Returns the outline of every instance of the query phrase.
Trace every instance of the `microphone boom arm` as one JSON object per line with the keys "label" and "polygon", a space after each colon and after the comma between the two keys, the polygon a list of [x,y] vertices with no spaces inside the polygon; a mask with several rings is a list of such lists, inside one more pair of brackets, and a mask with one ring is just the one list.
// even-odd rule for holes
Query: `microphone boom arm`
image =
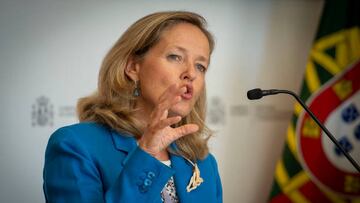
{"label": "microphone boom arm", "polygon": [[348,160],[357,170],[359,173],[360,171],[360,167],[358,164],[350,155],[341,145],[336,139],[330,132],[316,117],[308,108],[304,102],[300,99],[298,95],[297,96],[294,92],[287,90],[277,90],[273,89],[268,91],[272,91],[272,94],[277,94],[282,93],[292,95],[301,105],[311,117],[321,128],[332,142],[338,147]]}

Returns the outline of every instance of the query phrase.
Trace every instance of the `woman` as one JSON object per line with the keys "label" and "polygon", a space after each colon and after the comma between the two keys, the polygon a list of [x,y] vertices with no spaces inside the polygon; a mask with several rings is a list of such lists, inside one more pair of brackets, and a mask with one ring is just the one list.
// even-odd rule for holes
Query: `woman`
{"label": "woman", "polygon": [[222,189],[216,161],[208,151],[207,142],[212,134],[204,124],[205,114],[205,74],[208,68],[214,44],[212,36],[205,28],[205,20],[197,14],[189,12],[159,12],[144,17],[133,24],[115,44],[104,59],[100,72],[97,92],[90,96],[80,99],[78,105],[78,112],[81,123],[61,128],[54,133],[49,140],[45,156],[44,177],[44,192],[47,202],[195,202],[222,202]]}

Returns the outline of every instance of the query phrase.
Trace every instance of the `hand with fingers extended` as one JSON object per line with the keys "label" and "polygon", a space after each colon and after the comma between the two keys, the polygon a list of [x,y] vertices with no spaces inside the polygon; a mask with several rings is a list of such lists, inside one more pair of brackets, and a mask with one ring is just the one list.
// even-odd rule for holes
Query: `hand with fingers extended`
{"label": "hand with fingers extended", "polygon": [[158,103],[153,110],[146,128],[142,136],[139,141],[139,147],[156,158],[159,158],[160,153],[164,151],[172,142],[184,136],[198,131],[199,127],[195,124],[187,124],[174,128],[170,126],[181,121],[181,116],[168,117],[169,109],[181,101],[181,96],[186,90],[186,88],[178,88],[177,85],[171,85],[160,97]]}

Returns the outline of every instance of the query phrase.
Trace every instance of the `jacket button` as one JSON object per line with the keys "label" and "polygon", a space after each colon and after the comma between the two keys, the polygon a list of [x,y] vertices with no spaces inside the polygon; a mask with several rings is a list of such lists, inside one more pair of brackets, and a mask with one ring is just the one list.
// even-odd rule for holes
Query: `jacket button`
{"label": "jacket button", "polygon": [[151,171],[147,173],[147,177],[151,179],[155,177],[155,173]]}
{"label": "jacket button", "polygon": [[148,186],[147,187],[151,185],[152,183],[153,182],[149,179],[147,177],[144,181],[144,186]]}

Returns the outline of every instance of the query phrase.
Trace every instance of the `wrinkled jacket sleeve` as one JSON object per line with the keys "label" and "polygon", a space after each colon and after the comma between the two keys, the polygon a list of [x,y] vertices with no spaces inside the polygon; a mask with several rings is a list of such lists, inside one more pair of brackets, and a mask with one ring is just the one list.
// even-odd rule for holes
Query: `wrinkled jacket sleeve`
{"label": "wrinkled jacket sleeve", "polygon": [[173,174],[172,170],[139,148],[137,147],[127,155],[125,159],[121,163],[123,166],[114,184],[106,191],[104,191],[102,177],[97,165],[92,156],[77,138],[70,129],[60,129],[53,134],[49,140],[45,155],[45,161],[43,174],[44,182],[43,186],[46,202],[52,202],[56,203],[67,202],[74,202],[78,203],[85,202],[89,203],[94,202],[98,203],[105,202],[109,203],[118,202],[155,202],[158,198],[160,201],[160,192],[167,181]]}

